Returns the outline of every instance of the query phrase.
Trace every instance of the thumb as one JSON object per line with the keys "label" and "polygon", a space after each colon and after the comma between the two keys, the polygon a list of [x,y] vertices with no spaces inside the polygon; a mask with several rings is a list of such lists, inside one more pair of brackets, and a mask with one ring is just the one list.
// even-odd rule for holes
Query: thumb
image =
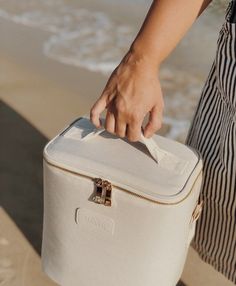
{"label": "thumb", "polygon": [[144,129],[144,135],[146,138],[150,138],[157,130],[161,128],[162,122],[162,112],[158,107],[158,105],[156,105],[150,110],[149,120]]}
{"label": "thumb", "polygon": [[104,92],[100,97],[95,103],[92,107],[90,111],[90,121],[98,128],[100,128],[102,124],[101,120],[100,119],[100,115],[105,109],[107,105],[107,99],[108,97],[107,92]]}

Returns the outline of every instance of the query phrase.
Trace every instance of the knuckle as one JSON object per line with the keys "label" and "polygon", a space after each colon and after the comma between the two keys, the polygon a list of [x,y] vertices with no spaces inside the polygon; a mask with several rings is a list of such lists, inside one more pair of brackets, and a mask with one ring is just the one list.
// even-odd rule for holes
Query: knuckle
{"label": "knuckle", "polygon": [[135,123],[139,123],[140,119],[140,116],[138,112],[134,112],[136,113],[133,113],[130,115],[131,121]]}
{"label": "knuckle", "polygon": [[117,99],[115,103],[115,106],[118,111],[123,113],[123,111],[124,113],[126,109],[126,105],[124,99]]}

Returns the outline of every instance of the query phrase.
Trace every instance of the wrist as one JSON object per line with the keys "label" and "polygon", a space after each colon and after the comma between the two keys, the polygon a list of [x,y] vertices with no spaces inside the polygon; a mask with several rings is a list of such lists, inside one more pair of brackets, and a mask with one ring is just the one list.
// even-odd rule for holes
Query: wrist
{"label": "wrist", "polygon": [[146,62],[149,66],[157,71],[159,71],[162,61],[152,52],[150,51],[146,48],[141,45],[143,44],[141,44],[136,41],[134,41],[131,45],[129,51],[130,54],[133,59],[137,62]]}

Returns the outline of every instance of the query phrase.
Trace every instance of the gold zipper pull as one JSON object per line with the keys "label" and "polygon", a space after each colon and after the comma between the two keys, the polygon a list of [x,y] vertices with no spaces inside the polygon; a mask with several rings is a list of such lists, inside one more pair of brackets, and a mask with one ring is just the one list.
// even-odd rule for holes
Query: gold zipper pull
{"label": "gold zipper pull", "polygon": [[96,193],[94,197],[93,196],[93,201],[97,202],[95,203],[103,204],[106,206],[111,206],[111,198],[112,186],[110,182],[106,180],[104,180],[100,178],[96,178],[94,179],[96,186]]}
{"label": "gold zipper pull", "polygon": [[105,191],[106,189],[105,193],[105,197],[104,204],[106,206],[111,206],[111,200],[112,186],[110,182],[106,180],[104,180],[103,184]]}
{"label": "gold zipper pull", "polygon": [[94,180],[96,187],[96,193],[94,197],[93,196],[93,201],[97,203],[101,203],[102,186],[103,180],[100,178],[95,178]]}

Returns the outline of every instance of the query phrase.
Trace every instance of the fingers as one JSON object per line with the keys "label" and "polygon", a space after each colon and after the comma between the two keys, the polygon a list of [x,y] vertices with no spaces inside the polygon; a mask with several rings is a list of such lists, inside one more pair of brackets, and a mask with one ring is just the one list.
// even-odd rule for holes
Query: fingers
{"label": "fingers", "polygon": [[133,120],[132,123],[128,124],[127,127],[127,136],[128,140],[132,142],[139,141],[141,137],[142,120]]}
{"label": "fingers", "polygon": [[144,135],[146,138],[150,138],[157,130],[161,128],[162,124],[162,109],[157,105],[155,105],[150,112],[149,118],[149,122],[147,124],[144,129]]}
{"label": "fingers", "polygon": [[105,129],[109,132],[114,134],[120,137],[125,137],[126,135],[126,122],[117,116],[117,113],[114,112],[114,106],[110,104],[110,105],[107,111],[105,123]]}
{"label": "fingers", "polygon": [[[107,105],[107,100],[105,96],[102,96],[94,105],[90,113],[90,119],[97,128],[101,128],[101,122],[99,116],[102,111],[107,107],[107,112],[105,121],[105,125],[104,127],[107,131],[120,137],[127,137],[128,140],[132,142],[140,140],[142,124],[143,118],[138,114],[134,115],[130,121],[126,123],[119,114],[119,110],[115,113],[116,108],[114,102],[112,101]],[[150,112],[149,121],[143,130],[144,130],[144,136],[149,139],[157,130],[161,128],[162,124],[162,109],[157,105],[155,105]]]}
{"label": "fingers", "polygon": [[142,122],[140,118],[132,118],[132,120],[130,120],[130,124],[128,124],[117,108],[114,102],[115,101],[113,101],[109,103],[106,116],[105,122],[105,126],[104,126],[107,131],[120,137],[125,137],[127,136],[128,141],[137,141],[140,139]]}
{"label": "fingers", "polygon": [[111,110],[107,110],[106,118],[105,120],[105,124],[104,128],[109,132],[113,134],[115,134],[115,118],[114,114]]}
{"label": "fingers", "polygon": [[107,106],[108,102],[108,95],[109,95],[107,91],[105,89],[102,94],[98,100],[95,103],[92,107],[90,111],[90,121],[98,128],[102,127],[101,126],[100,114],[104,111]]}
{"label": "fingers", "polygon": [[115,133],[120,137],[125,137],[126,135],[126,129],[127,125],[125,121],[120,119],[119,118],[118,116],[116,121],[115,128]]}
{"label": "fingers", "polygon": [[[90,111],[90,120],[97,128],[101,127],[102,123],[100,119],[100,115],[106,108],[107,110],[105,124],[104,128],[109,132],[120,137],[126,137],[130,141],[139,141],[141,137],[142,122],[147,112],[149,112],[149,121],[144,130],[144,137],[151,137],[155,131],[156,131],[161,127],[162,121],[162,112],[164,105],[160,86],[159,82],[153,74],[152,69],[146,77],[143,77],[143,72],[139,72],[136,68],[135,72],[125,65],[120,64],[119,69],[112,73],[101,96],[94,104]],[[149,95],[144,97],[144,94],[148,94]]]}

